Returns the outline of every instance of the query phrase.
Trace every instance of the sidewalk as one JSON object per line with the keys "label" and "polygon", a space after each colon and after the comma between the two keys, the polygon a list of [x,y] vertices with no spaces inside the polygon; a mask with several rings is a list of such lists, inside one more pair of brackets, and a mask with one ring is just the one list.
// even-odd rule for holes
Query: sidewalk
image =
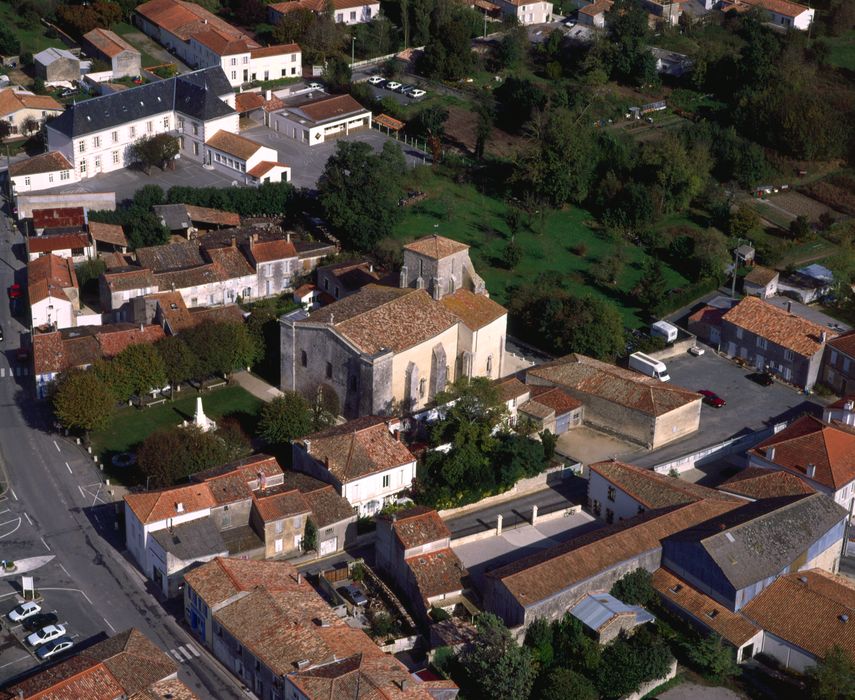
{"label": "sidewalk", "polygon": [[284,395],[279,389],[267,383],[258,377],[244,370],[232,374],[230,380],[235,383],[254,396],[265,402],[271,402],[274,398]]}

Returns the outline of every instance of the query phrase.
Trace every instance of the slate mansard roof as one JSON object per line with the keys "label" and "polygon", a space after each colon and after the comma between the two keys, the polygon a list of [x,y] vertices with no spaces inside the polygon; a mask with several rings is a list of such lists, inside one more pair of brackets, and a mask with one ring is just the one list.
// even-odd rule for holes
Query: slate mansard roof
{"label": "slate mansard roof", "polygon": [[230,94],[232,90],[222,69],[218,67],[212,67],[116,93],[95,98],[75,104],[51,122],[48,127],[73,138],[108,129],[171,111],[178,111],[191,118],[205,121],[237,113],[220,96]]}

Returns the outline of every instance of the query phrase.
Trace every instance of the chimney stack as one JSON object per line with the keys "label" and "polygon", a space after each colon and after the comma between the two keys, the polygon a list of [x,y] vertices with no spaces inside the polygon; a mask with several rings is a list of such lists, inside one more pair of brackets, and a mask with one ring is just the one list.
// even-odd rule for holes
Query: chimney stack
{"label": "chimney stack", "polygon": [[771,461],[773,461],[775,456],[775,448],[776,447],[772,446],[766,449],[766,458]]}
{"label": "chimney stack", "polygon": [[231,239],[231,246],[232,248],[236,248],[236,236],[232,236]]}
{"label": "chimney stack", "polygon": [[264,99],[269,102],[272,98],[272,90],[269,89],[264,91]]}
{"label": "chimney stack", "polygon": [[808,463],[806,466],[806,476],[809,478],[814,478],[816,470],[816,465],[812,463]]}
{"label": "chimney stack", "polygon": [[827,333],[826,331],[822,331],[820,335],[820,340],[821,344],[825,344],[827,340]]}

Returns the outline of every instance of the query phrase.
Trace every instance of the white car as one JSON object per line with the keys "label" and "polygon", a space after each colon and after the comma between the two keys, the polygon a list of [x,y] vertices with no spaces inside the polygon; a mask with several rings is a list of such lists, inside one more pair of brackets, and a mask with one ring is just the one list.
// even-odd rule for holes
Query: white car
{"label": "white car", "polygon": [[40,612],[42,607],[33,601],[27,601],[16,607],[8,614],[9,619],[14,622],[20,622]]}
{"label": "white car", "polygon": [[32,647],[40,646],[45,643],[61,637],[66,634],[66,630],[64,626],[60,624],[45,626],[40,630],[31,634],[26,638],[26,642]]}
{"label": "white car", "polygon": [[697,357],[703,355],[705,351],[702,347],[696,345],[689,348],[688,352],[692,355]]}
{"label": "white car", "polygon": [[72,639],[68,637],[60,637],[39,647],[36,651],[36,655],[39,660],[43,661],[63,652],[72,647],[74,643]]}
{"label": "white car", "polygon": [[322,85],[316,82],[313,82],[308,84],[308,88],[310,89],[314,89],[318,90],[322,89]]}
{"label": "white car", "polygon": [[410,98],[417,99],[422,98],[426,93],[426,91],[421,89],[416,88],[411,90],[407,93]]}
{"label": "white car", "polygon": [[385,80],[386,79],[381,76],[375,75],[369,78],[367,82],[372,85],[378,85],[384,82]]}
{"label": "white car", "polygon": [[398,82],[392,81],[388,81],[385,85],[384,87],[389,90],[394,91],[398,90],[401,86],[402,84]]}

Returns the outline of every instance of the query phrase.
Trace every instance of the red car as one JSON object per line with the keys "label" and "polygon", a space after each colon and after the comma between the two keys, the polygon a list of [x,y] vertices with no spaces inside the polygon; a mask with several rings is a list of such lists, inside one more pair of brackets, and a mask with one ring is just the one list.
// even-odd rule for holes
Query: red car
{"label": "red car", "polygon": [[21,285],[17,283],[13,283],[8,290],[8,294],[10,299],[16,299],[22,297],[22,290]]}
{"label": "red car", "polygon": [[703,401],[709,405],[716,408],[720,408],[726,405],[726,401],[710,390],[701,389],[696,392],[703,396]]}

